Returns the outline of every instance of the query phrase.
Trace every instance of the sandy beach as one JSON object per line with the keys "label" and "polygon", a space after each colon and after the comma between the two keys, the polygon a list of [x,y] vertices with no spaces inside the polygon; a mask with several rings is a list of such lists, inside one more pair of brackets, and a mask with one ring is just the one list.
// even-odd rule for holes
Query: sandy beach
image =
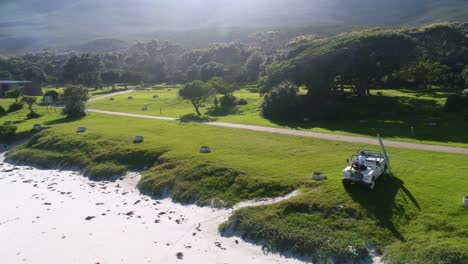
{"label": "sandy beach", "polygon": [[[173,203],[170,199],[156,200],[142,194],[135,188],[140,176],[136,173],[131,173],[113,182],[106,181],[100,182],[91,181],[79,173],[71,171],[41,170],[27,166],[17,166],[4,162],[4,152],[0,157],[0,254],[3,263],[33,263],[37,264],[72,263],[202,263],[306,263],[294,258],[288,258],[275,254],[265,254],[259,246],[244,241],[239,238],[225,238],[218,235],[217,226],[227,219],[232,209],[218,209]],[[276,199],[259,203],[275,202],[280,199]],[[253,203],[244,203],[236,207],[249,205]]]}

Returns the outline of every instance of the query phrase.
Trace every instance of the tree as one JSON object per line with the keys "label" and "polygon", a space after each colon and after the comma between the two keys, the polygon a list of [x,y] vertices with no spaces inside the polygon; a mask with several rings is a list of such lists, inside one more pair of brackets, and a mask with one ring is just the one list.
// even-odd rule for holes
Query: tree
{"label": "tree", "polygon": [[[220,99],[220,103],[223,108],[229,108],[234,106],[237,98],[233,95],[232,94],[235,90],[235,86],[231,84],[226,82],[220,77],[214,77],[208,81],[208,84],[211,85],[216,92],[223,95]],[[215,107],[217,108],[218,106],[218,102],[216,99]]]}
{"label": "tree", "polygon": [[465,82],[465,87],[468,87],[468,66],[465,66],[465,67],[461,75]]}
{"label": "tree", "polygon": [[129,83],[133,83],[133,84],[142,82],[143,78],[142,74],[141,74],[137,72],[128,71],[124,71],[121,76],[121,80],[124,84],[126,89]]}
{"label": "tree", "polygon": [[404,66],[399,72],[399,76],[405,80],[414,82],[419,84],[423,84],[426,90],[427,88],[431,89],[432,85],[442,80],[442,77],[451,69],[447,66],[436,62],[425,61],[427,62],[419,62],[415,64],[411,65]]}
{"label": "tree", "polygon": [[39,86],[45,81],[46,77],[45,73],[44,73],[43,69],[34,66],[30,66],[23,70],[22,74],[22,78],[23,78],[26,80],[30,81],[35,84]]}
{"label": "tree", "polygon": [[225,96],[234,92],[235,91],[235,87],[231,84],[226,82],[220,77],[214,77],[208,81],[208,85],[209,83],[218,93],[223,95],[224,96]]}
{"label": "tree", "polygon": [[248,81],[250,81],[257,82],[260,71],[261,66],[264,62],[264,58],[262,54],[260,52],[256,51],[255,50],[248,58],[244,66]]}
{"label": "tree", "polygon": [[199,108],[202,104],[206,102],[215,92],[211,85],[198,80],[191,82],[186,84],[183,88],[179,90],[179,94],[182,98],[191,102],[196,111],[197,115],[201,115]]}
{"label": "tree", "polygon": [[69,87],[65,88],[62,96],[64,105],[63,112],[67,117],[72,118],[78,118],[86,116],[86,103],[89,98],[88,89],[82,86],[76,87]]}
{"label": "tree", "polygon": [[101,73],[103,66],[101,58],[99,55],[94,55],[89,53],[85,53],[80,56],[79,57],[75,55],[70,58],[64,66],[63,71],[63,78],[66,83],[77,85],[83,85],[86,87],[98,87],[101,83]]}
{"label": "tree", "polygon": [[13,79],[13,78],[12,74],[9,71],[5,70],[0,70],[0,79],[5,80],[9,80]]}
{"label": "tree", "polygon": [[219,76],[217,77],[223,76],[224,70],[224,66],[223,64],[211,61],[202,65],[201,64],[200,73],[201,80],[206,81],[214,77]]}
{"label": "tree", "polygon": [[294,83],[287,81],[275,86],[275,87],[265,95],[264,101],[261,106],[261,112],[264,117],[279,120],[290,120],[295,118],[297,113],[297,95],[299,91],[298,87]]}
{"label": "tree", "polygon": [[310,97],[326,97],[334,87],[334,82],[339,75],[346,83],[354,85],[359,95],[367,95],[371,82],[376,82],[386,76],[390,75],[404,65],[410,62],[416,55],[416,42],[407,35],[397,32],[368,30],[370,31],[355,32],[339,35],[331,38],[312,41],[294,48],[290,53],[287,60],[270,64],[266,70],[266,74],[259,82],[262,86],[260,90],[263,94],[285,80],[289,80],[298,85],[306,85]]}
{"label": "tree", "polygon": [[108,70],[110,71],[103,72],[101,75],[102,80],[104,84],[112,84],[112,90],[116,89],[115,88],[115,83],[119,82],[121,78],[121,72],[117,70]]}
{"label": "tree", "polygon": [[29,117],[27,118],[35,118],[39,116],[35,111],[34,112],[33,106],[37,101],[36,97],[32,96],[23,96],[21,100],[21,102],[26,103],[30,112],[27,116]]}
{"label": "tree", "polygon": [[191,64],[193,65],[189,66],[185,73],[187,81],[191,81],[200,80],[200,66],[199,66],[195,64]]}
{"label": "tree", "polygon": [[6,97],[9,98],[13,98],[15,99],[15,103],[18,103],[18,99],[22,94],[20,90],[18,89],[12,89],[8,91],[5,94]]}

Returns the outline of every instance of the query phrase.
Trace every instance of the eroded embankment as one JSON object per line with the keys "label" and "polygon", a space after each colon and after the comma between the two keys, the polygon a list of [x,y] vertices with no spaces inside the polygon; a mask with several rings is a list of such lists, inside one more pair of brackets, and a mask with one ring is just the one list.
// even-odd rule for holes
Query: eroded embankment
{"label": "eroded embankment", "polygon": [[104,179],[123,175],[130,170],[142,171],[143,176],[138,186],[142,192],[155,196],[169,196],[178,202],[220,207],[231,206],[239,202],[252,199],[281,196],[296,190],[299,186],[285,184],[275,181],[253,179],[244,173],[234,168],[225,167],[205,160],[199,160],[195,158],[175,157],[169,153],[169,147],[163,145],[156,148],[135,144],[117,144],[113,141],[97,135],[89,134],[84,140],[48,131],[33,136],[31,140],[7,153],[7,160],[14,163],[34,165],[43,168],[56,168],[60,169],[73,167],[82,170],[84,174],[93,179]]}

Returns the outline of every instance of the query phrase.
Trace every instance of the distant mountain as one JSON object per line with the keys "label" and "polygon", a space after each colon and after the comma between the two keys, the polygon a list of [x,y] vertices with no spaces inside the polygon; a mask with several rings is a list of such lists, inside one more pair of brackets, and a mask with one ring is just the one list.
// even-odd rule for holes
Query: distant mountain
{"label": "distant mountain", "polygon": [[117,39],[110,39],[106,38],[108,39],[99,39],[95,40],[76,46],[70,48],[70,51],[87,52],[98,52],[98,53],[115,51],[124,49],[129,47],[130,46],[128,42]]}
{"label": "distant mountain", "polygon": [[466,22],[468,18],[468,0],[235,0],[70,0],[1,0],[0,5],[0,53],[20,52],[39,49],[56,49],[63,50],[78,46],[97,39],[118,39],[131,42],[157,36],[166,36],[173,39],[179,36],[187,39],[187,35],[193,34],[200,39],[196,32],[211,32],[207,36],[206,43],[230,39],[240,32],[277,28],[329,25],[383,26],[416,25],[440,21],[455,21]]}

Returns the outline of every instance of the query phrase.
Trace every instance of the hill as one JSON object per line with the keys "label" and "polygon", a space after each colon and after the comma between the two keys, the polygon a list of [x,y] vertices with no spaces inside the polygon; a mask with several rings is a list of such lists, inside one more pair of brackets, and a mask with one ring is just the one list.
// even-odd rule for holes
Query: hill
{"label": "hill", "polygon": [[250,35],[254,31],[276,28],[333,25],[382,26],[416,25],[446,20],[464,22],[468,16],[468,2],[461,0],[415,0],[411,1],[399,0],[314,0],[310,1],[300,0],[260,0],[255,2],[244,0],[234,2],[226,0],[213,0],[197,1],[193,0],[171,1],[165,0],[161,1],[137,0],[133,1],[115,0],[110,4],[105,0],[69,0],[65,1],[53,0],[5,0],[0,3],[0,54],[21,52],[42,49],[68,49],[97,39],[112,38],[127,41],[144,40],[156,37],[190,43],[186,36],[205,37],[203,41],[195,40],[197,46],[215,42],[237,39]]}

